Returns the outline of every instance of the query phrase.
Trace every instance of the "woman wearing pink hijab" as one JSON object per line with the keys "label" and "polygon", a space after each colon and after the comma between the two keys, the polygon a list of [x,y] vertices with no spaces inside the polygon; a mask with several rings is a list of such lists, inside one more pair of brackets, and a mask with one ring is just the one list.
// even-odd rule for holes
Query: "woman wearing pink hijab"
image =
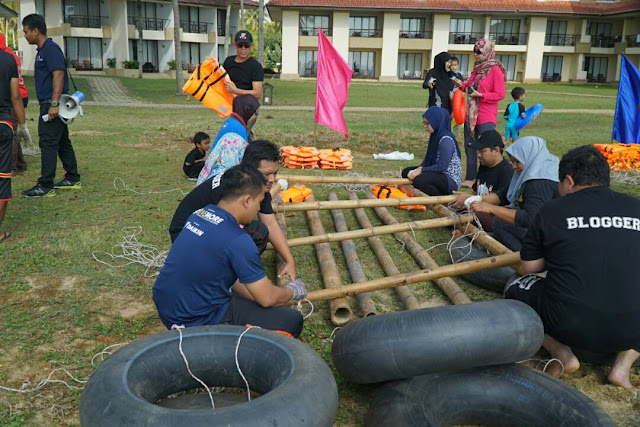
{"label": "woman wearing pink hijab", "polygon": [[506,71],[503,65],[495,59],[495,47],[491,41],[483,38],[476,42],[474,48],[475,63],[473,71],[468,80],[461,87],[468,92],[467,115],[464,130],[464,136],[466,159],[466,175],[462,185],[471,187],[476,179],[477,169],[477,152],[469,145],[484,132],[495,128],[497,123],[498,109],[498,104],[505,96]]}

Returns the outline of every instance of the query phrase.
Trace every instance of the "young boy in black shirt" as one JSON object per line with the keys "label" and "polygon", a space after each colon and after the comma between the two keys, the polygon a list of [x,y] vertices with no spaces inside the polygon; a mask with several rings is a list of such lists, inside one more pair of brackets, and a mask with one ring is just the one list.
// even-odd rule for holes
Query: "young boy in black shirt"
{"label": "young boy in black shirt", "polygon": [[[505,297],[522,301],[534,308],[541,318],[545,329],[544,348],[563,364],[565,374],[577,371],[581,365],[570,347],[582,349],[597,353],[618,353],[608,377],[609,383],[627,388],[632,388],[629,377],[632,364],[640,355],[640,291],[637,275],[637,255],[640,251],[640,200],[625,194],[614,192],[609,187],[609,168],[605,158],[593,146],[581,146],[566,153],[559,165],[559,192],[563,197],[547,202],[530,226],[521,251],[522,267],[528,273],[537,273],[547,270],[546,278],[529,275],[515,281],[505,289]],[[552,365],[550,374],[558,377],[562,372],[561,367]]]}
{"label": "young boy in black shirt", "polygon": [[197,132],[193,138],[193,142],[195,147],[185,158],[183,165],[183,170],[189,179],[197,179],[201,171],[205,164],[206,154],[211,145],[211,141],[209,135],[203,132]]}

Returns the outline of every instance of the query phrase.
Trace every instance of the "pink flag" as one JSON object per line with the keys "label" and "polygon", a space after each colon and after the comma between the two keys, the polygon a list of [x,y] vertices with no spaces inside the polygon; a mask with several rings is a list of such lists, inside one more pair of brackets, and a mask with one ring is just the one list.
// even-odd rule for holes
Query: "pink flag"
{"label": "pink flag", "polygon": [[319,27],[318,42],[317,87],[315,117],[315,122],[342,133],[348,138],[348,133],[342,111],[347,102],[348,96],[348,90],[353,72],[347,63],[329,41]]}

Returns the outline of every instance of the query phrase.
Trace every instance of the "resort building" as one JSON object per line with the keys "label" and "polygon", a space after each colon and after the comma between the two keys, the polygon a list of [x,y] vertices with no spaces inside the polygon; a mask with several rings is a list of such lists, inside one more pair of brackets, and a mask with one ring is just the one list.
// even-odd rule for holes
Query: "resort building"
{"label": "resort building", "polygon": [[295,78],[315,76],[317,68],[317,34],[320,27],[353,70],[355,78],[376,79],[383,81],[396,81],[400,79],[423,79],[437,53],[447,51],[459,58],[463,75],[467,76],[473,68],[473,45],[480,38],[489,38],[496,43],[497,58],[505,65],[508,80],[523,82],[558,81],[565,82],[613,82],[619,79],[621,54],[625,54],[634,64],[640,66],[640,0],[516,0],[272,0],[267,4],[271,19],[282,23],[282,78]]}
{"label": "resort building", "polygon": [[[190,69],[208,57],[223,58],[225,40],[226,0],[179,0],[179,17],[174,16],[171,1],[83,0],[19,0],[19,21],[28,14],[37,13],[45,17],[48,29],[48,34],[64,51],[70,68],[74,68],[78,71],[101,70],[108,68],[123,69],[129,61],[141,61],[146,73],[163,72],[170,69],[170,61],[174,60],[174,26],[180,26],[183,69]],[[23,69],[28,73],[33,71],[36,48],[28,44],[22,35],[19,23],[19,49],[23,62]],[[235,0],[230,13],[230,35],[238,30],[240,0]],[[138,57],[138,24],[142,25],[142,58]],[[257,7],[255,2],[244,0],[245,7]]]}

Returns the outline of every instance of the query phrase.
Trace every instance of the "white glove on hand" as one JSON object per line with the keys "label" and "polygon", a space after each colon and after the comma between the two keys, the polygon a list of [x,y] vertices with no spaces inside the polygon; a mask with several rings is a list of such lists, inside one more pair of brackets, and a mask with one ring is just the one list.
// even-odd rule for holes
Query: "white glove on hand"
{"label": "white glove on hand", "polygon": [[26,124],[22,124],[24,125],[18,125],[16,132],[16,135],[19,137],[20,141],[25,141],[25,145],[28,145],[33,144],[32,139],[30,133]]}
{"label": "white glove on hand", "polygon": [[306,284],[305,286],[304,282],[299,278],[287,284],[286,287],[291,289],[293,292],[293,300],[298,301],[305,299],[307,295]]}

